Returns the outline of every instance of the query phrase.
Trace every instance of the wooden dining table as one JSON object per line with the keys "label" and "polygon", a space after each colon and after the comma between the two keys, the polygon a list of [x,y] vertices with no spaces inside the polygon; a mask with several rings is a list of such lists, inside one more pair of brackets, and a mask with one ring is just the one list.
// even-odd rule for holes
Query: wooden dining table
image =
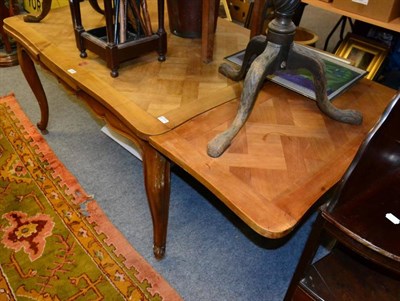
{"label": "wooden dining table", "polygon": [[[198,39],[184,39],[167,33],[168,47],[166,61],[158,62],[156,53],[150,53],[120,65],[118,78],[112,78],[104,61],[95,54],[88,51],[88,58],[81,58],[77,49],[68,6],[52,10],[40,23],[25,23],[21,15],[4,19],[4,29],[17,43],[20,66],[38,101],[41,111],[38,126],[44,133],[51,130],[47,97],[36,71],[35,64],[46,70],[71,90],[112,127],[132,141],[142,155],[146,191],[154,228],[154,254],[158,259],[165,255],[170,194],[170,166],[175,163],[186,170],[214,194],[252,229],[261,235],[273,239],[283,237],[295,229],[321,196],[334,186],[348,166],[363,138],[379,117],[395,93],[392,89],[365,79],[360,81],[334,100],[336,107],[358,109],[364,116],[364,122],[358,126],[339,123],[323,115],[312,100],[268,81],[263,86],[249,120],[224,154],[217,159],[207,156],[207,143],[214,136],[228,127],[236,113],[243,83],[230,80],[219,73],[218,69],[227,56],[245,48],[249,39],[249,30],[225,20],[218,20],[212,62],[203,63],[202,41]],[[82,2],[83,25],[87,28],[95,28],[105,23],[102,15],[95,13],[87,2]]]}

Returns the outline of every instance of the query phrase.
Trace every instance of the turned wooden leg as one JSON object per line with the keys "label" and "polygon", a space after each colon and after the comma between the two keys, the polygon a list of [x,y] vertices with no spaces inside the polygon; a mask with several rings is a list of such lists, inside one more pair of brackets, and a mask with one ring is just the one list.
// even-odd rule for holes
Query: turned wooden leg
{"label": "turned wooden leg", "polygon": [[158,0],[158,28],[157,33],[159,36],[159,44],[157,52],[158,52],[159,58],[158,56],[158,61],[162,62],[166,60],[167,46],[167,34],[165,30],[164,23],[164,14],[160,12],[164,12],[164,5],[165,5],[163,0]]}
{"label": "turned wooden leg", "polygon": [[17,50],[18,60],[22,71],[39,104],[40,109],[41,113],[41,120],[37,124],[39,129],[45,132],[48,124],[49,112],[47,98],[33,62],[31,58],[25,49],[17,43]]}
{"label": "turned wooden leg", "polygon": [[157,259],[162,259],[165,254],[169,207],[170,189],[170,165],[169,161],[152,147],[147,142],[143,148],[143,161],[145,185],[153,223],[154,242],[153,249],[154,254]]}
{"label": "turned wooden leg", "polygon": [[214,44],[215,38],[215,33],[218,17],[218,11],[220,0],[204,0],[202,4],[202,61],[205,63],[210,63],[213,59]]}

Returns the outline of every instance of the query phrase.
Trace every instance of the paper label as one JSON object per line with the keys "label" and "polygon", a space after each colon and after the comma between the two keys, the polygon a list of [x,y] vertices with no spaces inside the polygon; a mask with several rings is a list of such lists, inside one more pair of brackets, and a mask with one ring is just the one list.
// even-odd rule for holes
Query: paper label
{"label": "paper label", "polygon": [[165,124],[169,122],[169,121],[166,117],[162,116],[158,117],[158,120]]}
{"label": "paper label", "polygon": [[399,225],[400,223],[400,219],[391,213],[388,213],[384,216],[394,224]]}
{"label": "paper label", "polygon": [[75,74],[77,71],[73,69],[68,69],[67,71],[71,74]]}
{"label": "paper label", "polygon": [[369,0],[352,0],[352,2],[359,3],[364,5],[368,5]]}

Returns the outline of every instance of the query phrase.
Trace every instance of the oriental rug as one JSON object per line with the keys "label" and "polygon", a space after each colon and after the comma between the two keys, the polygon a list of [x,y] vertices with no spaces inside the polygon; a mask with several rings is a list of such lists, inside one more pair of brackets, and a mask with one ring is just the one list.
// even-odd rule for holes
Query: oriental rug
{"label": "oriental rug", "polygon": [[149,300],[153,301],[170,300],[182,300],[176,292],[132,247],[117,229],[109,221],[96,202],[83,189],[74,177],[57,158],[41,135],[23,113],[13,95],[0,98],[0,300]]}

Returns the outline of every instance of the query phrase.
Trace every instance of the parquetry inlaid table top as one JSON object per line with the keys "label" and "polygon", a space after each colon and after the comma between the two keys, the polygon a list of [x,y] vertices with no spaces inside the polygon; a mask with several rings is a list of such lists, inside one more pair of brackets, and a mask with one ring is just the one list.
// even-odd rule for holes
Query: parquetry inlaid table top
{"label": "parquetry inlaid table top", "polygon": [[[28,51],[54,73],[76,90],[82,90],[107,106],[118,116],[133,126],[130,128],[141,136],[145,136],[163,133],[196,115],[224,102],[231,100],[239,96],[241,92],[241,84],[230,80],[218,73],[218,68],[225,56],[245,48],[249,39],[249,34],[247,30],[224,20],[219,21],[215,41],[214,61],[208,64],[203,64],[201,56],[201,39],[185,39],[172,35],[166,25],[168,45],[166,62],[159,62],[157,53],[153,52],[123,64],[119,70],[119,78],[111,78],[110,71],[106,66],[104,61],[92,52],[88,52],[88,58],[82,59],[76,46],[69,7],[52,10],[40,23],[24,23],[21,16],[5,20],[5,30],[17,40],[22,42]],[[105,25],[104,17],[93,10],[87,1],[81,3],[83,27],[87,30]],[[156,0],[148,0],[153,28],[157,28]],[[158,118],[164,116],[170,122],[162,123]],[[74,69],[74,74],[68,71]]]}
{"label": "parquetry inlaid table top", "polygon": [[248,121],[225,153],[217,159],[207,156],[207,144],[214,136],[227,128],[237,113],[238,101],[230,102],[193,119],[164,135],[151,137],[151,144],[174,162],[181,166],[201,182],[252,228],[261,235],[271,238],[279,238],[289,233],[322,195],[338,181],[351,162],[362,140],[381,114],[394,93],[391,89],[387,88],[368,80],[364,79],[334,101],[337,107],[357,109],[363,113],[364,119],[362,126],[350,125],[334,121],[323,115],[318,109],[315,102],[272,83],[265,84]]}

